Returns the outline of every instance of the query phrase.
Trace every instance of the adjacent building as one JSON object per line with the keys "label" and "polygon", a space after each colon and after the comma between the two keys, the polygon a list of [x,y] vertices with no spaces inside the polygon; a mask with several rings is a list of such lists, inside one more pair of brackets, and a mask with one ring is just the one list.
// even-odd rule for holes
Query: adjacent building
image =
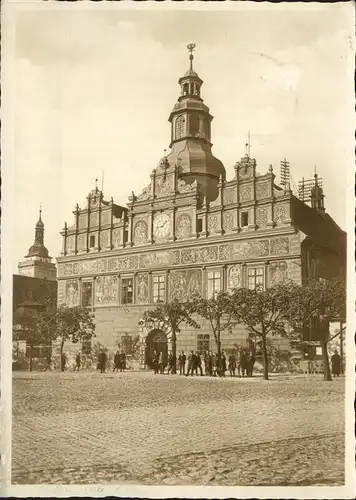
{"label": "adjacent building", "polygon": [[[27,316],[33,316],[41,313],[47,310],[55,309],[57,305],[57,291],[56,266],[52,262],[47,249],[44,243],[44,225],[42,219],[40,209],[39,219],[36,224],[35,229],[35,239],[23,261],[18,264],[18,270],[19,274],[13,276],[13,326],[14,356],[15,360],[19,358],[21,353],[26,353],[26,343],[23,328]],[[37,346],[32,351],[32,357],[37,358],[46,356],[51,349],[51,346]]]}
{"label": "adjacent building", "polygon": [[[114,351],[123,338],[139,338],[141,349],[141,366],[150,365],[153,348],[168,349],[170,340],[166,325],[143,325],[140,321],[144,311],[158,303],[178,298],[183,301],[196,292],[209,297],[217,291],[241,286],[253,288],[260,284],[266,287],[286,278],[301,283],[309,277],[345,275],[346,236],[324,209],[324,195],[316,177],[309,205],[294,196],[287,182],[283,187],[276,184],[272,166],[257,168],[256,160],[250,156],[248,143],[244,156],[235,164],[233,177],[228,180],[224,165],[212,153],[211,114],[202,97],[203,82],[193,68],[193,46],[188,46],[190,53],[190,68],[179,80],[180,94],[168,118],[171,125],[170,148],[149,175],[147,184],[139,195],[132,193],[126,206],[117,205],[112,198],[106,199],[97,186],[88,195],[84,206],[76,205],[73,224],[66,225],[62,233],[63,243],[61,255],[58,259],[58,304],[81,305],[93,308],[97,325],[97,340]],[[182,327],[177,342],[177,350],[204,350],[215,347],[209,326],[203,322],[200,331]],[[224,349],[247,343],[247,332],[244,326],[237,324],[232,333],[224,333],[222,341]]]}

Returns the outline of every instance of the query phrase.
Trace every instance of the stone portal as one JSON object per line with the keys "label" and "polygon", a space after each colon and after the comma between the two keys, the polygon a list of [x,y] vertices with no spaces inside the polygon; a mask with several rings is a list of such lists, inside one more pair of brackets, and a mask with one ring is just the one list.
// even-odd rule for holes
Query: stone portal
{"label": "stone portal", "polygon": [[162,352],[163,354],[163,358],[164,366],[168,365],[167,364],[168,358],[168,341],[166,333],[159,329],[154,329],[147,335],[146,340],[145,361],[145,365],[153,369],[153,362],[155,351],[157,352],[157,355]]}

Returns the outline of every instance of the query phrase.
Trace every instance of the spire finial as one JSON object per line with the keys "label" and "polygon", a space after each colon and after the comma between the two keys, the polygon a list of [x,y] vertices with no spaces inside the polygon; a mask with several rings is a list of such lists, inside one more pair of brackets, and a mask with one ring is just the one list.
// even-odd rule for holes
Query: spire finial
{"label": "spire finial", "polygon": [[190,70],[193,70],[193,61],[194,55],[193,57],[193,52],[196,46],[196,44],[195,43],[191,43],[187,45],[187,48],[189,52],[190,66]]}
{"label": "spire finial", "polygon": [[97,192],[98,188],[98,178],[95,178],[95,189]]}
{"label": "spire finial", "polygon": [[41,222],[42,218],[41,220],[42,210],[42,202],[40,202],[39,215],[39,219]]}
{"label": "spire finial", "polygon": [[317,184],[318,177],[316,169],[316,165],[314,165],[314,174],[315,184]]}
{"label": "spire finial", "polygon": [[245,145],[246,149],[246,157],[250,157],[250,150],[251,146],[250,141],[250,131],[248,131],[248,140]]}

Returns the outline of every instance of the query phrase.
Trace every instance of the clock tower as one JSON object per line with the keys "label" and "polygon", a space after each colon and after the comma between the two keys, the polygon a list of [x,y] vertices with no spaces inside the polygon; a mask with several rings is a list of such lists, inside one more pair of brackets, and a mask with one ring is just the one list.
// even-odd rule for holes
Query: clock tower
{"label": "clock tower", "polygon": [[221,161],[214,157],[211,151],[212,146],[211,139],[211,122],[213,117],[210,113],[209,108],[205,105],[201,96],[201,89],[203,82],[193,68],[193,52],[195,48],[195,43],[187,46],[189,52],[190,66],[184,75],[178,81],[181,91],[180,95],[169,117],[171,125],[171,152],[167,157],[168,163],[177,165],[179,178],[183,179],[189,184],[197,181],[201,195],[211,201],[215,200],[218,194],[217,184],[220,178],[225,179],[225,169]]}

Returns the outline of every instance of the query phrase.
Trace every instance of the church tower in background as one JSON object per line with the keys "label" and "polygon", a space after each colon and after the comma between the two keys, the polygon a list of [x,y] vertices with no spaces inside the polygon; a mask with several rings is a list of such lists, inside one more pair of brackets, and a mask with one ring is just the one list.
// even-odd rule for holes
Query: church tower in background
{"label": "church tower in background", "polygon": [[38,220],[35,227],[35,237],[33,245],[29,249],[28,253],[25,257],[26,260],[18,263],[18,268],[19,274],[31,277],[52,280],[56,280],[56,268],[55,264],[51,262],[52,258],[48,255],[48,250],[44,244],[44,225],[41,217],[42,215],[42,210],[40,209]]}

